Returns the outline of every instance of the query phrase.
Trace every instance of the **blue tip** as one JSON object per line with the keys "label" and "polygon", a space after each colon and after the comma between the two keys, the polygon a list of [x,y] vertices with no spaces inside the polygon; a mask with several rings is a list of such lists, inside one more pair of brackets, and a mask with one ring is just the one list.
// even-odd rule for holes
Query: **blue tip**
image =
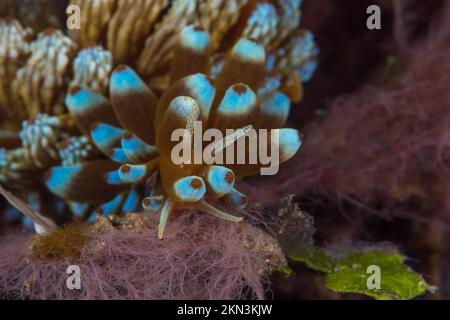
{"label": "blue tip", "polygon": [[105,103],[109,103],[107,99],[100,95],[87,88],[73,87],[66,96],[65,103],[69,110],[73,114],[82,114],[88,112],[98,106],[104,105]]}
{"label": "blue tip", "polygon": [[216,91],[209,79],[204,74],[198,73],[185,78],[186,86],[188,87],[189,91],[192,96],[197,102],[200,108],[201,116],[205,121],[208,117],[215,95]]}
{"label": "blue tip", "polygon": [[78,217],[82,217],[83,213],[85,213],[87,209],[88,209],[90,205],[85,203],[75,202],[67,202],[68,205],[73,214]]}
{"label": "blue tip", "polygon": [[204,51],[208,49],[211,43],[210,35],[207,31],[201,30],[193,26],[184,27],[180,33],[180,38],[181,42],[184,46],[192,49],[196,51]]}
{"label": "blue tip", "polygon": [[310,81],[314,73],[318,66],[318,62],[315,60],[309,60],[311,61],[307,61],[298,71],[301,78],[303,82],[305,82]]}
{"label": "blue tip", "polygon": [[140,78],[134,70],[128,67],[124,66],[118,66],[114,71],[111,76],[110,81],[110,89],[113,94],[113,92],[122,93],[127,92],[131,90],[148,90],[148,88],[144,81]]}
{"label": "blue tip", "polygon": [[97,219],[97,213],[94,211],[90,213],[87,220],[88,223],[95,223]]}
{"label": "blue tip", "polygon": [[54,167],[49,170],[46,175],[46,184],[50,191],[64,199],[71,187],[71,183],[73,180],[82,169],[82,165],[75,165],[73,166],[66,166]]}
{"label": "blue tip", "polygon": [[135,160],[146,161],[150,160],[150,158],[157,154],[157,147],[153,146],[147,144],[137,137],[131,134],[127,134],[121,141],[122,148],[126,155],[129,159],[135,161]]}
{"label": "blue tip", "polygon": [[128,165],[124,165],[119,168],[118,173],[121,180],[125,183],[133,184],[138,183],[146,176],[147,172],[147,167],[144,165],[134,165],[126,164]]}
{"label": "blue tip", "polygon": [[247,206],[248,201],[246,196],[237,190],[233,188],[232,189],[229,193],[225,195],[225,199],[229,205],[230,205],[236,208],[243,209]]}
{"label": "blue tip", "polygon": [[91,136],[93,141],[97,147],[101,150],[105,152],[109,151],[109,149],[113,148],[117,143],[125,135],[125,131],[121,129],[104,123],[99,123],[101,124],[96,125],[91,132]]}
{"label": "blue tip", "polygon": [[140,201],[140,195],[138,191],[134,188],[133,188],[128,195],[125,201],[122,206],[122,211],[126,213],[128,213],[136,211],[138,209]]}
{"label": "blue tip", "polygon": [[121,185],[125,183],[121,180],[121,179],[119,175],[118,171],[111,171],[106,174],[105,179],[106,180],[108,184],[115,185]]}
{"label": "blue tip", "polygon": [[178,116],[179,118],[184,119],[187,121],[191,115],[194,108],[198,108],[198,106],[195,100],[190,97],[184,96],[178,96],[172,100],[169,107],[171,112],[172,113]]}
{"label": "blue tip", "polygon": [[3,213],[7,219],[16,221],[20,221],[22,219],[23,215],[21,212],[14,207],[7,207],[4,211],[3,209]]}
{"label": "blue tip", "polygon": [[254,92],[246,85],[241,83],[234,85],[227,90],[223,99],[218,108],[218,110],[221,114],[232,115],[244,115],[250,112],[252,108],[256,106],[257,102],[257,98]]}
{"label": "blue tip", "polygon": [[232,54],[240,56],[241,59],[254,62],[265,62],[265,51],[263,47],[258,43],[249,39],[241,38],[235,45],[232,50]]}
{"label": "blue tip", "polygon": [[22,225],[26,227],[26,228],[30,228],[33,229],[34,227],[34,223],[32,219],[28,217],[24,217],[22,221]]}
{"label": "blue tip", "polygon": [[143,208],[148,211],[152,212],[156,212],[160,210],[161,209],[163,205],[165,200],[163,196],[151,196],[143,199],[142,204]]}
{"label": "blue tip", "polygon": [[105,216],[109,216],[110,215],[115,214],[118,212],[121,205],[124,199],[124,194],[120,194],[110,201],[105,203],[98,208],[97,211]]}
{"label": "blue tip", "polygon": [[130,162],[130,161],[123,149],[119,148],[113,148],[110,152],[110,158],[114,161],[118,163],[126,163]]}
{"label": "blue tip", "polygon": [[[296,154],[301,147],[302,141],[298,130],[289,128],[285,128],[281,129],[276,129],[271,131],[279,132],[278,133],[279,142],[280,162],[286,161]],[[272,137],[274,137],[274,133],[271,132]]]}
{"label": "blue tip", "polygon": [[209,188],[219,197],[220,197],[230,192],[233,187],[235,181],[235,177],[233,172],[229,169],[225,167],[221,166],[210,166],[208,170],[207,177],[207,183]]}
{"label": "blue tip", "polygon": [[204,195],[206,191],[205,185],[203,181],[200,177],[196,176],[189,176],[180,179],[174,183],[174,191],[177,196],[181,201],[190,202],[195,202],[200,200]]}
{"label": "blue tip", "polygon": [[287,117],[289,113],[291,105],[290,99],[284,94],[280,92],[276,92],[276,93],[263,102],[261,106],[261,112],[270,116],[278,117],[283,119]]}

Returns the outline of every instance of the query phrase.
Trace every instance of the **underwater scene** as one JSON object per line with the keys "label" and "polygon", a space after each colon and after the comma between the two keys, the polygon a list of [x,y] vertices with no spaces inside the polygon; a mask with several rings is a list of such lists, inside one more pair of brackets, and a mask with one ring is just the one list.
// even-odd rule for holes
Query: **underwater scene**
{"label": "underwater scene", "polygon": [[[445,300],[450,299],[450,1],[439,0],[79,0],[0,0],[0,300]],[[182,309],[185,315],[196,310]]]}

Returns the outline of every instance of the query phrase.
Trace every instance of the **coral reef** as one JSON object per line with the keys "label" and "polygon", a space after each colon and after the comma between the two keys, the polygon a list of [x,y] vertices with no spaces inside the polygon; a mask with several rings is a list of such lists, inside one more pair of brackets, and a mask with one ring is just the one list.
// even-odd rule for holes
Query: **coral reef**
{"label": "coral reef", "polygon": [[[99,42],[112,54],[114,65],[128,64],[156,91],[164,91],[175,79],[170,76],[170,65],[175,58],[176,48],[179,42],[178,36],[183,28],[190,25],[202,28],[211,34],[211,42],[209,50],[214,53],[213,58],[209,63],[220,69],[226,53],[240,37],[253,39],[261,43],[270,55],[269,63],[266,72],[271,76],[266,80],[274,83],[273,77],[277,78],[274,90],[281,86],[287,88],[292,85],[290,79],[293,70],[315,70],[317,50],[312,41],[308,43],[311,47],[303,46],[302,56],[292,50],[301,46],[303,38],[297,29],[300,19],[300,0],[281,1],[277,0],[262,2],[253,0],[233,1],[216,0],[206,1],[195,1],[181,0],[172,2],[167,0],[149,1],[142,0],[138,1],[115,0],[86,2],[86,1],[75,0],[70,3],[79,5],[83,12],[88,12],[81,18],[81,29],[72,32],[71,36],[82,48]],[[284,59],[291,59],[288,68],[278,67]],[[297,38],[296,33],[300,34]]]}
{"label": "coral reef", "polygon": [[61,27],[62,23],[57,9],[65,1],[55,0],[3,0],[0,4],[0,16],[4,17],[8,16],[15,17],[23,24],[37,31],[41,31],[48,27]]}
{"label": "coral reef", "polygon": [[39,34],[37,39],[30,44],[31,55],[24,66],[18,70],[14,84],[17,92],[20,98],[24,103],[28,117],[32,118],[39,113],[58,114],[63,113],[64,107],[62,104],[68,72],[71,60],[76,50],[75,44],[59,30],[49,28]]}
{"label": "coral reef", "polygon": [[17,71],[20,67],[22,62],[27,58],[31,51],[28,39],[32,33],[31,29],[24,29],[19,22],[9,18],[9,19],[0,19],[0,47],[2,48],[1,52],[0,87],[1,92],[0,99],[0,106],[5,115],[2,119],[12,119],[19,120],[25,117],[23,108],[17,107],[18,99],[14,94],[13,87],[11,79],[14,79]]}

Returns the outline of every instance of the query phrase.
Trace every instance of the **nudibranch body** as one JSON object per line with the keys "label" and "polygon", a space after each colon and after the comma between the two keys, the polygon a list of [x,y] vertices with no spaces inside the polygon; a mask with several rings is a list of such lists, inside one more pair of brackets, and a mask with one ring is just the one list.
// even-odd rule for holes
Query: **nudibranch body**
{"label": "nudibranch body", "polygon": [[[310,32],[297,29],[300,21],[300,0],[156,0],[129,1],[125,0],[70,0],[82,9],[81,29],[65,35],[57,29],[48,29],[36,35],[13,19],[0,20],[0,44],[1,83],[0,106],[8,111],[10,119],[2,123],[3,128],[15,130],[12,139],[0,132],[0,150],[5,160],[0,161],[0,183],[19,189],[31,190],[46,169],[52,167],[47,174],[47,184],[50,190],[64,199],[77,215],[90,212],[94,206],[106,215],[139,210],[142,206],[151,211],[162,210],[160,234],[169,213],[179,207],[190,206],[230,220],[240,220],[213,207],[211,202],[222,201],[233,207],[243,208],[248,200],[234,186],[236,180],[259,172],[262,164],[174,164],[171,157],[175,142],[171,142],[171,134],[176,129],[192,130],[193,123],[201,121],[203,130],[215,128],[226,134],[225,129],[270,128],[269,138],[278,137],[280,163],[292,157],[301,145],[301,137],[295,129],[282,129],[289,113],[291,101],[298,102],[302,96],[302,82],[308,81],[316,67],[318,51]],[[149,185],[151,195],[144,194]]]}
{"label": "nudibranch body", "polygon": [[[301,146],[301,136],[297,130],[280,128],[284,123],[290,108],[289,98],[280,92],[261,104],[256,93],[264,74],[265,62],[265,49],[255,41],[242,38],[235,44],[226,60],[223,68],[215,80],[195,70],[185,70],[186,74],[180,73],[180,69],[172,66],[177,72],[172,84],[159,99],[133,69],[125,66],[118,66],[110,77],[110,100],[85,87],[73,87],[66,98],[66,104],[82,131],[90,130],[90,136],[97,147],[113,161],[87,162],[81,165],[57,167],[52,168],[48,176],[47,185],[53,192],[70,201],[89,202],[94,195],[97,200],[110,200],[100,207],[102,213],[113,214],[118,212],[129,196],[124,188],[127,184],[136,187],[143,184],[157,172],[158,179],[150,195],[141,200],[143,208],[149,211],[161,211],[158,236],[162,238],[165,224],[172,211],[178,208],[193,207],[225,220],[239,222],[242,218],[228,214],[214,207],[210,202],[219,199],[234,207],[245,208],[246,196],[234,188],[235,179],[257,173],[262,166],[261,162],[239,164],[235,163],[217,164],[175,163],[173,159],[173,149],[179,142],[172,139],[173,131],[183,129],[189,134],[195,121],[200,121],[205,129],[214,128],[225,134],[227,129],[239,129],[248,126],[270,130],[268,136],[274,139],[278,149],[281,163],[292,157]],[[192,46],[192,52],[197,53],[199,48],[204,48],[209,35],[198,28],[187,27],[180,35],[188,37],[187,41],[181,41],[181,46],[188,44]],[[181,57],[174,58],[174,63],[190,64]],[[111,200],[109,198],[114,192],[118,194]],[[99,194],[100,188],[104,195],[103,199]],[[204,54],[206,62],[210,58]],[[267,144],[273,143],[269,137]],[[247,155],[252,150],[244,150]]]}

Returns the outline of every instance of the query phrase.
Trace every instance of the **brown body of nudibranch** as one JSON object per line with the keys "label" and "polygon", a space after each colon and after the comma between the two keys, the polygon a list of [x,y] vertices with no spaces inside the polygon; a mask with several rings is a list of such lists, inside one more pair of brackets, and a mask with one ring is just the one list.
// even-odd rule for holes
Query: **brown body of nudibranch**
{"label": "brown body of nudibranch", "polygon": [[[15,35],[2,38],[1,48],[15,48],[1,53],[17,53],[21,64],[14,64],[16,56],[6,56],[0,63],[12,64],[3,89],[8,100],[14,103],[0,103],[15,118],[13,128],[17,131],[17,124],[24,120],[20,134],[14,133],[14,146],[4,145],[5,137],[0,136],[0,183],[19,186],[32,178],[39,179],[40,173],[52,166],[47,179],[49,189],[64,199],[71,208],[81,205],[89,213],[94,205],[106,215],[140,210],[142,187],[160,173],[151,194],[141,202],[147,209],[165,208],[164,214],[179,206],[193,206],[232,220],[239,220],[212,207],[209,200],[222,199],[228,204],[242,208],[247,198],[234,188],[234,180],[259,172],[261,165],[177,165],[171,162],[170,151],[175,146],[170,140],[171,130],[183,128],[190,130],[196,120],[202,121],[204,131],[210,128],[225,129],[266,128],[271,130],[270,136],[280,137],[280,162],[287,160],[299,149],[302,140],[295,129],[282,129],[288,115],[291,101],[298,102],[302,95],[302,82],[310,79],[317,64],[317,50],[311,32],[298,30],[301,0],[135,0],[72,0],[71,4],[78,4],[83,12],[80,30],[65,36],[61,31],[47,29],[32,40],[28,29],[24,30],[10,18],[0,25],[0,31]],[[97,154],[93,144],[111,161]],[[132,67],[117,67],[121,63]],[[13,123],[9,119],[3,126]]]}
{"label": "brown body of nudibranch", "polygon": [[[279,129],[286,120],[290,105],[289,98],[281,93],[273,99],[261,103],[256,93],[264,77],[266,57],[264,48],[254,40],[241,38],[231,50],[220,73],[214,81],[202,73],[206,71],[210,60],[209,49],[211,44],[209,34],[200,28],[188,27],[182,31],[179,46],[171,68],[171,85],[159,99],[138,75],[130,67],[118,66],[112,74],[110,81],[110,101],[89,89],[80,87],[73,87],[66,99],[66,104],[83,132],[90,132],[91,137],[98,148],[121,166],[115,169],[113,162],[88,162],[83,165],[68,167],[55,167],[48,174],[47,185],[52,191],[68,200],[83,202],[108,200],[114,192],[119,195],[101,207],[102,211],[115,211],[126,202],[131,202],[130,195],[123,185],[128,184],[135,186],[145,183],[155,172],[159,172],[159,178],[150,195],[142,200],[144,209],[161,212],[158,237],[162,238],[167,218],[174,209],[187,207],[196,208],[223,219],[238,222],[241,218],[223,212],[211,205],[209,200],[222,199],[228,204],[240,208],[246,207],[246,197],[234,188],[235,179],[257,173],[263,164],[205,164],[173,163],[172,150],[179,143],[171,139],[172,133],[178,129],[191,130],[195,121],[200,121],[204,129],[215,128],[224,133],[226,129],[240,129],[247,127],[270,129],[268,145],[275,136],[281,163],[292,157],[301,146],[301,137],[298,131],[293,129]],[[96,191],[100,186],[95,182],[103,179],[102,190]]]}

